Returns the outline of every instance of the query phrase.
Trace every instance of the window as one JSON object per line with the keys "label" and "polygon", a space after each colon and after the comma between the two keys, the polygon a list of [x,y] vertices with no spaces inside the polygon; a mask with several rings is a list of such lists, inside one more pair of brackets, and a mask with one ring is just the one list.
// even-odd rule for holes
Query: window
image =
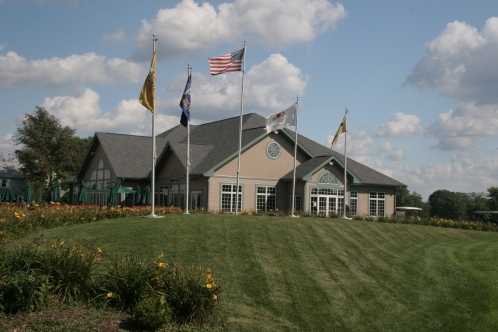
{"label": "window", "polygon": [[369,195],[369,215],[372,216],[384,216],[385,212],[385,194],[383,193],[371,192]]}
{"label": "window", "polygon": [[170,191],[171,197],[171,204],[176,207],[179,207],[184,208],[185,206],[185,195],[184,197],[185,189],[185,184],[172,184],[171,187],[171,193]]}
{"label": "window", "polygon": [[357,214],[357,207],[358,197],[357,192],[350,192],[350,212],[349,210],[350,216],[356,216]]}
{"label": "window", "polygon": [[7,187],[7,179],[2,179],[0,185],[0,187],[5,188]]}
{"label": "window", "polygon": [[256,213],[265,213],[269,211],[275,211],[276,207],[276,188],[273,186],[257,186],[256,195]]}
{"label": "window", "polygon": [[312,188],[310,197],[311,209],[312,214],[323,216],[333,216],[342,215],[344,210],[344,189],[327,187],[318,187],[316,188]]}
{"label": "window", "polygon": [[162,186],[160,189],[158,204],[162,206],[166,206],[170,205],[170,188],[167,186]]}
{"label": "window", "polygon": [[197,210],[202,208],[202,191],[192,191],[190,195],[191,196],[190,201],[191,201],[190,208],[194,210]]}
{"label": "window", "polygon": [[281,151],[280,145],[277,142],[273,141],[267,145],[267,157],[270,159],[274,159],[274,160],[279,158]]}
{"label": "window", "polygon": [[[236,185],[230,184],[223,184],[221,187],[221,212],[227,212],[231,213],[236,212],[235,208],[236,194]],[[237,198],[238,211],[240,211],[242,206],[242,187],[243,186],[239,185],[238,192],[238,200]]]}
{"label": "window", "polygon": [[302,197],[297,195],[295,197],[295,211],[301,211],[303,210],[302,201]]}

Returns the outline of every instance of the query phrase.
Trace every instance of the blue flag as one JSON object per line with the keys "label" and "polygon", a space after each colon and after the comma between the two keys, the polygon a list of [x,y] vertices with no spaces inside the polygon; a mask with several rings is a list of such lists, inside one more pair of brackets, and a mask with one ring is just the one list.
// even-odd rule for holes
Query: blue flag
{"label": "blue flag", "polygon": [[180,122],[183,126],[187,127],[188,123],[190,120],[191,95],[191,74],[189,73],[188,79],[182,96],[179,105],[182,110],[181,118]]}

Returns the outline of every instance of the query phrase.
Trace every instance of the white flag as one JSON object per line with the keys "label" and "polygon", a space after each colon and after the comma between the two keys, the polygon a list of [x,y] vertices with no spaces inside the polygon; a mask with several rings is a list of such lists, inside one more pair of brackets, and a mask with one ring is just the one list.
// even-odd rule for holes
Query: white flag
{"label": "white flag", "polygon": [[267,118],[266,125],[267,133],[292,126],[296,126],[297,112],[297,104],[293,104],[292,106],[283,111],[271,115]]}

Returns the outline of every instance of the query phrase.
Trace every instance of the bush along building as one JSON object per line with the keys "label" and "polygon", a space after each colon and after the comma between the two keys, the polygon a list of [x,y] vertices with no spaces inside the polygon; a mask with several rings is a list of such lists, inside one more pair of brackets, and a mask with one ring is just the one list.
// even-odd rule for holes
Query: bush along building
{"label": "bush along building", "polygon": [[[232,118],[191,126],[191,156],[190,189],[191,208],[214,212],[235,212],[236,196],[238,190],[238,204],[241,211],[261,213],[288,213],[291,207],[292,192],[294,133],[287,129],[267,133],[265,117],[252,113],[243,116],[243,135],[240,177],[240,187],[236,189],[239,117]],[[81,202],[99,204],[147,204],[150,200],[149,188],[151,172],[151,137],[96,132],[92,146],[79,174],[79,189],[75,195]],[[298,144],[296,178],[296,208],[303,214],[327,216],[341,215],[344,208],[343,155],[328,148],[306,137],[298,135]],[[348,158],[348,189],[350,196],[347,213],[352,216],[390,217],[395,213],[395,192],[404,184],[365,165]],[[179,125],[157,136],[158,159],[156,165],[156,201],[160,205],[184,207],[186,156],[186,128]]]}

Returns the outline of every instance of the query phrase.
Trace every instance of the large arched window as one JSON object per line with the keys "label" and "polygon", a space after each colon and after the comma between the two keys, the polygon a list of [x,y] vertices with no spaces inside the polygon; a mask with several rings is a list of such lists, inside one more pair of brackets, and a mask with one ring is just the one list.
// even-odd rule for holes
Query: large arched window
{"label": "large arched window", "polygon": [[320,177],[318,182],[321,184],[327,184],[338,185],[342,185],[342,184],[338,178],[335,175],[328,171],[325,171]]}

